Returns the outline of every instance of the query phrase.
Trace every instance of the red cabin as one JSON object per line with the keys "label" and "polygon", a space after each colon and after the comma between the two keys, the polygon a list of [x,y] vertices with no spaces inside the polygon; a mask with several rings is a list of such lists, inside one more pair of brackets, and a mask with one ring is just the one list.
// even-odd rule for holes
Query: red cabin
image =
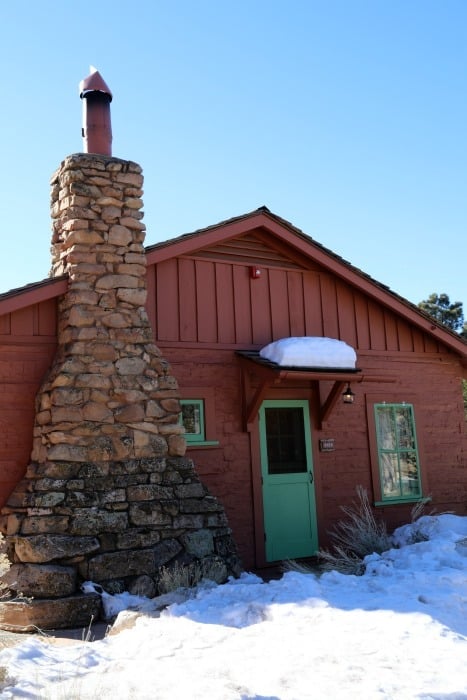
{"label": "red cabin", "polygon": [[[327,543],[329,528],[342,516],[340,507],[354,500],[356,487],[361,484],[390,528],[409,520],[412,506],[424,498],[431,498],[431,508],[465,514],[467,503],[466,432],[461,379],[467,377],[467,343],[413,305],[263,207],[251,213],[147,248],[148,312],[157,343],[179,383],[188,450],[204,483],[223,503],[245,567],[261,567],[275,561],[308,556]],[[57,298],[66,291],[67,279],[59,277],[0,295],[0,416],[3,438],[0,444],[0,496],[3,504],[28,465],[32,441],[35,395],[53,357],[56,344]],[[313,360],[291,365],[261,357],[260,350],[275,340],[304,337],[343,341],[356,352],[356,365],[332,367]]]}

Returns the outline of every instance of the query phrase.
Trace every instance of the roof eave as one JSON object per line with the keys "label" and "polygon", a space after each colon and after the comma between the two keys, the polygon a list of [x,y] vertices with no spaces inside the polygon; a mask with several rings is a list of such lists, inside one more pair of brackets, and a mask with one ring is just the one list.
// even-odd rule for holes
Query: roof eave
{"label": "roof eave", "polygon": [[68,288],[68,276],[62,276],[60,277],[48,279],[19,288],[11,290],[0,295],[0,315],[11,313],[18,310],[65,294]]}

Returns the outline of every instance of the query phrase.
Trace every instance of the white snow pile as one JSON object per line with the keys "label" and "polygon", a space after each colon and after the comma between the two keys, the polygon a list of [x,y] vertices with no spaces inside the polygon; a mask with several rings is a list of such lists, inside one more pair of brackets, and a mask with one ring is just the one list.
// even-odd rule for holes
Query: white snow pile
{"label": "white snow pile", "polygon": [[[148,613],[119,613],[115,628],[123,630],[97,642],[79,642],[66,646],[51,644],[38,635],[27,637],[19,645],[0,651],[1,698],[71,698],[84,699],[129,698],[141,700],[350,700],[363,698],[371,700],[467,700],[467,517],[446,514],[425,517],[396,531],[393,550],[367,557],[365,575],[358,577],[329,572],[319,576],[289,571],[280,579],[266,583],[251,573],[221,586],[207,582],[190,591],[167,596],[159,618]],[[137,597],[124,593],[114,597],[112,611],[120,609],[123,602],[136,608]],[[140,607],[147,610],[157,602],[140,599]],[[130,620],[132,626],[117,625],[122,620]]]}
{"label": "white snow pile", "polygon": [[171,593],[161,595],[151,599],[132,594],[126,591],[118,594],[110,594],[105,591],[102,586],[90,581],[86,581],[81,584],[82,593],[96,593],[101,596],[103,615],[104,620],[109,621],[114,620],[122,613],[128,611],[133,611],[145,613],[149,615],[154,615],[171,604],[184,602],[195,594],[195,588],[185,589],[181,588]]}
{"label": "white snow pile", "polygon": [[283,338],[273,342],[262,348],[259,353],[261,357],[282,366],[297,367],[309,367],[354,369],[356,365],[356,351],[344,341],[323,337],[309,337],[305,336]]}

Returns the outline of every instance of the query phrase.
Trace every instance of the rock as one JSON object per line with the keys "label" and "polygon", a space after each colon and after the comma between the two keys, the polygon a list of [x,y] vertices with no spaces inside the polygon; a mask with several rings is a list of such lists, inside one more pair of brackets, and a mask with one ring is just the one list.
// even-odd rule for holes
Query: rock
{"label": "rock", "polygon": [[127,246],[132,240],[132,233],[127,227],[116,224],[112,226],[109,231],[109,235],[108,240],[110,244],[118,246]]}
{"label": "rock", "polygon": [[210,555],[214,552],[213,535],[210,530],[199,529],[193,532],[190,532],[184,535],[180,538],[182,543],[185,547],[186,551],[197,558],[201,559]]}
{"label": "rock", "polygon": [[93,510],[93,509],[80,508],[70,517],[69,533],[73,535],[95,535],[102,532],[107,533],[118,533],[124,531],[128,526],[128,517],[126,513],[102,511]]}
{"label": "rock", "polygon": [[71,595],[75,593],[76,588],[77,573],[73,566],[68,567],[49,564],[35,564],[28,563],[24,564],[13,564],[8,571],[1,579],[11,590],[26,596],[32,596],[35,598],[57,598]]}
{"label": "rock", "polygon": [[[137,620],[143,617],[147,617],[148,613],[137,611],[126,610],[119,613],[109,630],[106,636],[114,636],[126,630],[134,628]],[[156,611],[152,611],[149,617],[155,618],[160,617],[160,612]]]}
{"label": "rock", "polygon": [[85,446],[61,444],[51,446],[48,452],[48,456],[50,460],[59,461],[66,461],[83,462],[87,460],[88,454]]}
{"label": "rock", "polygon": [[136,403],[120,408],[115,411],[115,420],[120,423],[136,423],[143,420],[145,416],[145,412],[144,407],[141,403],[139,404]]}
{"label": "rock", "polygon": [[157,591],[156,586],[154,580],[150,576],[146,575],[141,575],[132,581],[128,586],[128,592],[134,595],[143,597],[152,598],[156,596]]}
{"label": "rock", "polygon": [[122,301],[137,306],[143,306],[146,301],[147,294],[146,290],[138,289],[129,289],[121,288],[117,290],[117,298]]}
{"label": "rock", "polygon": [[207,491],[201,482],[197,482],[193,483],[180,485],[175,487],[174,491],[176,496],[181,499],[188,498],[201,498],[207,495]]}
{"label": "rock", "polygon": [[154,547],[153,550],[156,569],[166,564],[177,556],[182,550],[181,544],[175,539],[167,539]]}
{"label": "rock", "polygon": [[116,368],[119,375],[136,375],[143,374],[147,364],[143,359],[135,357],[125,357],[115,363]]}
{"label": "rock", "polygon": [[153,574],[155,570],[154,555],[151,549],[146,550],[113,552],[97,555],[89,560],[88,567],[88,578],[93,581],[99,583],[110,579],[126,577],[145,574]]}
{"label": "rock", "polygon": [[171,487],[149,484],[143,484],[141,485],[129,486],[127,490],[128,502],[149,501],[159,501],[162,499],[169,499],[174,497],[173,488]]}
{"label": "rock", "polygon": [[92,622],[99,619],[101,611],[101,603],[100,596],[96,594],[88,594],[86,595],[78,595],[57,599],[29,600],[0,602],[0,628],[8,631],[19,632],[32,632],[79,627],[87,628]]}
{"label": "rock", "polygon": [[133,276],[129,275],[115,275],[111,274],[100,277],[96,282],[96,290],[105,290],[122,287],[127,288],[134,288],[139,287],[139,279]]}
{"label": "rock", "polygon": [[138,502],[130,504],[129,511],[129,520],[131,525],[138,526],[151,526],[160,528],[162,526],[168,526],[172,524],[172,518],[168,514],[163,512],[158,502],[152,501],[146,502]]}
{"label": "rock", "polygon": [[49,562],[58,559],[70,558],[79,555],[88,554],[97,551],[100,546],[98,539],[94,537],[75,537],[64,535],[58,535],[49,534],[45,535],[35,535],[27,537],[15,537],[15,554],[21,562],[40,563]]}

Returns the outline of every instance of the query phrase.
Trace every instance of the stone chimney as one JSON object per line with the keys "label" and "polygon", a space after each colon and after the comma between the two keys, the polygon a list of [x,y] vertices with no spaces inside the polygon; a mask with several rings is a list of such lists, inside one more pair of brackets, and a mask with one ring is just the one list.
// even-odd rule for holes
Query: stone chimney
{"label": "stone chimney", "polygon": [[[0,606],[0,627],[29,629],[34,626],[52,628],[88,624],[91,616],[97,616],[98,597],[80,593],[80,583],[88,579],[103,586],[107,591],[138,590],[155,596],[162,569],[177,565],[218,572],[219,583],[241,571],[223,507],[200,482],[191,459],[186,459],[177,382],[155,343],[144,305],[146,297],[142,175],[140,165],[104,154],[84,153],[68,156],[52,178],[51,207],[53,225],[51,275],[69,275],[69,290],[59,301],[58,344],[55,358],[37,396],[32,455],[25,476],[3,509],[2,526],[12,567],[5,578],[11,598]],[[32,600],[16,599],[19,594]]]}

